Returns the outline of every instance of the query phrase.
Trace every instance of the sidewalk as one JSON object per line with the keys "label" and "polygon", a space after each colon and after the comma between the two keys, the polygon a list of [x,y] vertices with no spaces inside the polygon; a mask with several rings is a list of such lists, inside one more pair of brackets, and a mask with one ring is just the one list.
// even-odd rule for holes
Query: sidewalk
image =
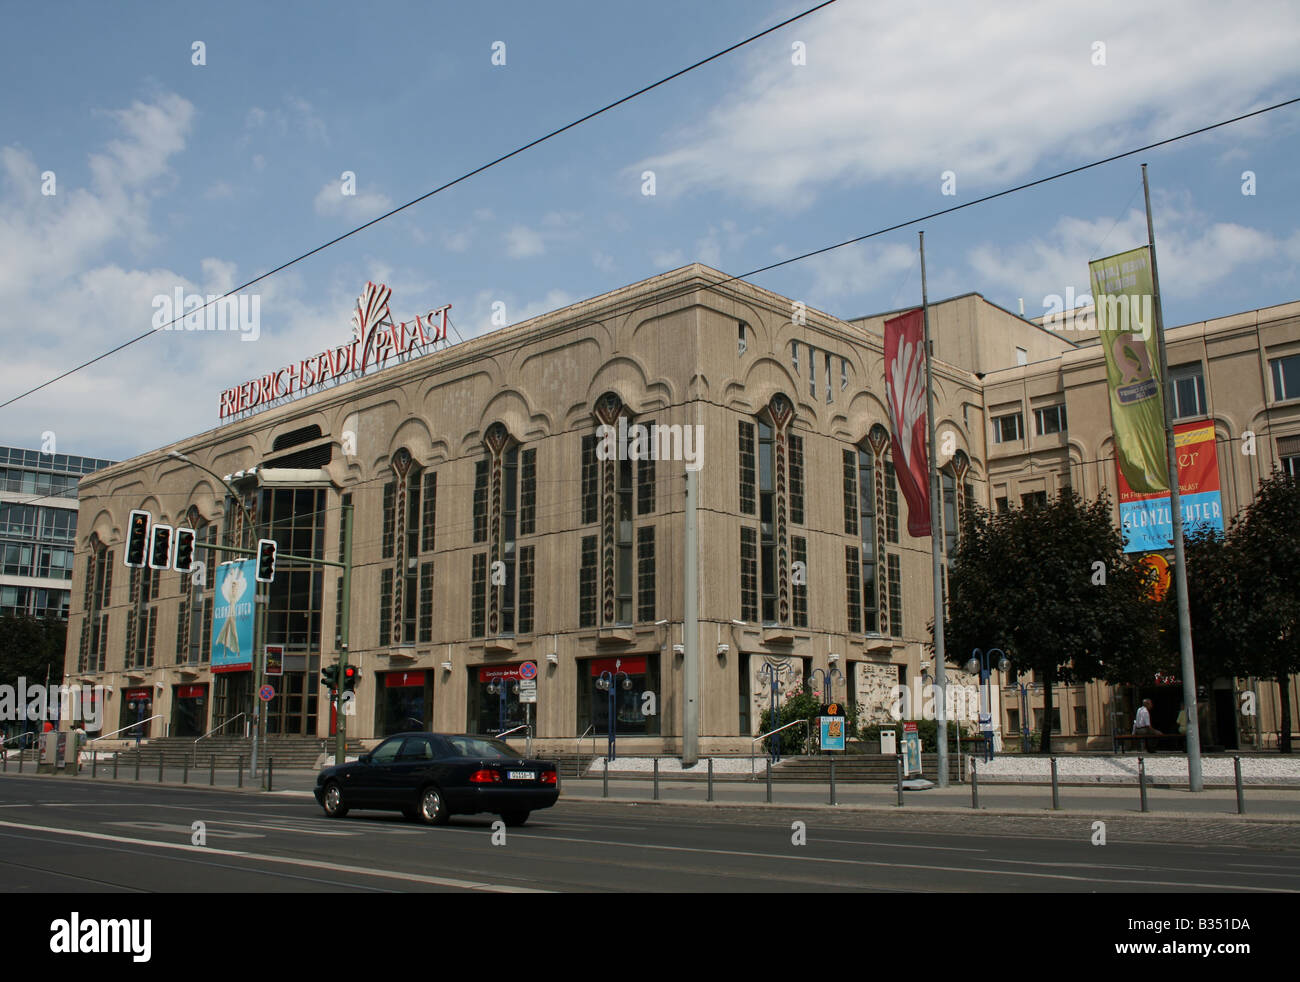
{"label": "sidewalk", "polygon": [[[1140,797],[1138,787],[1060,787],[1060,812],[1053,812],[1050,784],[979,784],[979,813],[973,809],[970,784],[904,792],[904,805],[899,809],[895,785],[836,782],[836,806],[830,806],[830,789],[826,782],[776,782],[772,784],[772,805],[817,808],[887,810],[896,813],[996,814],[1050,816],[1054,814],[1103,818],[1109,816],[1140,817]],[[1147,787],[1147,802],[1151,817],[1243,821],[1258,820],[1300,823],[1300,790],[1250,786],[1244,789],[1246,812],[1239,817],[1234,788],[1211,788],[1195,794],[1181,788]],[[679,778],[660,781],[658,803],[680,805],[765,806],[767,790],[765,781],[714,781],[713,801],[709,803],[707,782]],[[110,767],[101,766],[95,778],[88,767],[76,776],[51,776],[65,786],[71,783],[121,784],[139,787],[159,786],[159,768],[142,768],[137,782],[134,767],[122,767],[115,782]],[[185,772],[182,767],[166,767],[161,785],[234,790],[240,786],[238,772],[218,769],[210,786],[208,768]],[[627,803],[655,803],[653,780],[610,774],[607,801]],[[309,799],[318,771],[275,770],[272,791]],[[562,799],[579,801],[601,801],[603,781],[598,777],[561,778]],[[251,792],[261,791],[265,783],[244,771],[242,789]],[[27,768],[23,776],[35,776],[34,768]]]}

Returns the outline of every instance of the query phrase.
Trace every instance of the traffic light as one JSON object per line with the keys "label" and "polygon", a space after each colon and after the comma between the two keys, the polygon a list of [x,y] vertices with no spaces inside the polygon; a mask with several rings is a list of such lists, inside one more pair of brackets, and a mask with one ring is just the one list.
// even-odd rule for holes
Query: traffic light
{"label": "traffic light", "polygon": [[149,567],[155,570],[164,570],[170,568],[171,562],[172,526],[162,524],[154,524],[150,530]]}
{"label": "traffic light", "polygon": [[360,679],[361,674],[358,668],[352,665],[349,665],[344,669],[343,686],[344,691],[350,692],[354,690]]}
{"label": "traffic light", "polygon": [[174,569],[181,574],[187,574],[191,572],[193,565],[193,559],[195,536],[194,530],[188,528],[180,527],[175,530],[175,544]]}
{"label": "traffic light", "polygon": [[255,577],[256,581],[267,583],[272,582],[275,576],[277,543],[271,539],[259,539],[258,544],[256,573]]}
{"label": "traffic light", "polygon": [[337,663],[323,667],[321,674],[321,684],[329,689],[333,691],[338,689],[338,681],[339,667]]}
{"label": "traffic light", "polygon": [[146,551],[149,534],[151,515],[147,510],[131,510],[129,517],[129,521],[127,546],[124,555],[124,564],[129,567],[138,568],[144,567],[146,562]]}

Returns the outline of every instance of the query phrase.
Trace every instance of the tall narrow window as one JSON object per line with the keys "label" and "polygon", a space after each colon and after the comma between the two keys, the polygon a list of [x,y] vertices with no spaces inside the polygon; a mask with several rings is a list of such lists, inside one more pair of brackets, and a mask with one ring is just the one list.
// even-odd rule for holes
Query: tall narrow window
{"label": "tall narrow window", "polygon": [[653,525],[641,526],[637,531],[637,550],[638,566],[637,577],[638,599],[638,621],[655,621],[656,594],[655,585],[655,530]]}
{"label": "tall narrow window", "polygon": [[738,321],[738,355],[742,357],[747,353],[747,329],[748,325],[743,321]]}
{"label": "tall narrow window", "polygon": [[739,479],[740,511],[746,514],[755,514],[755,471],[754,448],[754,425],[742,419],[739,423]]}
{"label": "tall narrow window", "polygon": [[395,508],[396,482],[390,481],[385,484],[383,490],[382,558],[393,558],[395,554]]}
{"label": "tall narrow window", "polygon": [[776,534],[775,523],[775,491],[776,479],[774,463],[773,427],[761,419],[758,424],[758,476],[759,494],[761,614],[764,623],[776,623],[778,618]]}
{"label": "tall narrow window", "polygon": [[825,399],[827,404],[832,403],[832,356],[828,351],[825,355],[824,375]]}
{"label": "tall narrow window", "polygon": [[419,637],[419,643],[430,643],[432,639],[434,564],[431,560],[420,564]]}
{"label": "tall narrow window", "polygon": [[473,496],[473,542],[483,542],[487,540],[488,465],[487,460],[478,460],[475,465],[475,476]]}
{"label": "tall narrow window", "polygon": [[504,485],[502,520],[503,535],[501,559],[504,565],[504,585],[496,588],[501,590],[501,632],[505,634],[515,634],[516,588],[516,551],[518,495],[517,484],[520,456],[517,447],[512,447],[504,453],[503,481]]}
{"label": "tall narrow window", "polygon": [[810,347],[808,352],[809,356],[808,360],[809,366],[809,393],[811,397],[816,398],[816,350]]}
{"label": "tall narrow window", "polygon": [[532,448],[524,450],[521,456],[519,529],[520,536],[535,534],[536,518],[536,450]]}
{"label": "tall narrow window", "polygon": [[399,572],[403,577],[403,619],[402,640],[405,645],[414,644],[416,640],[419,588],[419,566],[417,557],[420,544],[421,488],[418,475],[413,474],[408,477],[407,507],[404,558],[405,568]]}
{"label": "tall narrow window", "polygon": [[944,555],[951,556],[955,550],[958,536],[956,482],[955,477],[945,469],[941,474],[942,496],[942,514],[944,541]]}
{"label": "tall narrow window", "polygon": [[472,637],[484,637],[486,632],[485,593],[487,578],[487,553],[479,553],[472,556],[471,590],[471,620],[470,633]]}
{"label": "tall narrow window", "polygon": [[848,629],[850,633],[858,633],[862,630],[861,609],[862,593],[859,566],[859,549],[854,546],[845,546],[845,561],[847,597]]}
{"label": "tall narrow window", "polygon": [[800,371],[799,358],[799,343],[796,341],[791,341],[791,359],[794,373],[797,377]]}
{"label": "tall narrow window", "polygon": [[655,459],[642,459],[637,462],[637,515],[651,514],[654,510],[655,484]]}
{"label": "tall narrow window", "polygon": [[631,460],[619,460],[617,469],[618,481],[615,504],[616,512],[616,576],[615,585],[616,623],[629,625],[633,620],[633,576],[634,572],[632,523],[633,519],[633,469]]}
{"label": "tall narrow window", "polygon": [[581,543],[580,571],[579,582],[579,627],[594,627],[596,623],[597,597],[597,574],[598,536],[583,536]]}
{"label": "tall narrow window", "polygon": [[534,628],[534,601],[535,587],[534,546],[524,546],[519,549],[519,583],[518,598],[519,612],[518,617],[520,633],[531,633]]}
{"label": "tall narrow window", "polygon": [[596,435],[587,435],[582,438],[581,480],[582,524],[590,524],[599,521],[599,471],[596,450]]}
{"label": "tall narrow window", "polygon": [[899,497],[898,484],[894,464],[890,461],[886,461],[885,466],[886,532],[887,542],[894,544],[899,543]]}
{"label": "tall narrow window", "polygon": [[858,507],[860,534],[863,627],[865,632],[874,633],[879,630],[877,601],[879,553],[877,533],[875,498],[875,455],[867,448],[859,448],[857,452],[858,458],[858,480],[859,498]]}
{"label": "tall narrow window", "polygon": [[802,537],[792,537],[791,544],[793,562],[801,564],[804,571],[802,582],[797,581],[792,584],[792,605],[793,611],[792,618],[793,626],[806,628],[808,624],[808,590],[806,578],[807,568],[807,546],[806,539]]}
{"label": "tall narrow window", "polygon": [[788,439],[789,449],[789,475],[790,519],[793,524],[804,524],[804,465],[802,437],[791,433]]}
{"label": "tall narrow window", "polygon": [[[343,578],[340,570],[336,578],[336,608],[335,631],[335,650],[340,651],[342,647],[343,584]],[[343,523],[340,519],[337,558],[339,562],[344,561],[345,539]],[[352,493],[346,493],[341,496],[341,503],[344,508],[350,507],[352,503]],[[354,534],[355,532],[355,513],[354,515]]]}
{"label": "tall narrow window", "polygon": [[852,536],[858,534],[858,500],[856,475],[857,471],[855,451],[845,450],[842,455],[843,483],[844,532]]}
{"label": "tall narrow window", "polygon": [[421,541],[420,548],[422,552],[434,551],[435,545],[437,473],[429,469],[423,476],[422,501]]}
{"label": "tall narrow window", "polygon": [[751,623],[758,621],[757,558],[757,538],[754,528],[742,527],[740,531],[740,579],[741,601],[741,620]]}
{"label": "tall narrow window", "polygon": [[891,634],[895,637],[903,637],[903,616],[900,559],[898,555],[890,553],[887,558]]}
{"label": "tall narrow window", "polygon": [[388,646],[391,642],[391,623],[394,571],[390,566],[380,569],[380,593],[379,634],[378,643],[380,647]]}

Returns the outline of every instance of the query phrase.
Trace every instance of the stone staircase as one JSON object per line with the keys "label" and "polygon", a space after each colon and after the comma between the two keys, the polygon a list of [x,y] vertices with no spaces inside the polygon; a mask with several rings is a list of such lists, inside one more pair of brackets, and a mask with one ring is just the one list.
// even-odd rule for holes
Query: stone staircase
{"label": "stone staircase", "polygon": [[[217,769],[235,769],[242,762],[245,768],[249,767],[252,753],[252,738],[229,736],[213,736],[199,741],[196,748],[194,738],[174,737],[161,737],[141,742],[138,752],[134,745],[118,753],[119,766],[134,766],[138,756],[142,767],[157,767],[161,759],[167,766],[178,766],[187,759],[192,767],[209,767],[214,759]],[[259,758],[263,761],[272,759],[276,770],[314,770],[322,754],[333,754],[334,738],[270,735],[259,744]],[[348,756],[363,753],[361,741],[349,739],[345,745]]]}
{"label": "stone staircase", "polygon": [[[840,755],[835,756],[836,782],[854,782],[892,784],[897,781],[897,758],[892,755]],[[773,768],[773,781],[810,782],[829,782],[830,770],[829,759],[824,757],[787,758]],[[922,754],[922,777],[932,780],[937,772],[937,754]],[[958,780],[958,765],[955,754],[949,753],[949,781]],[[762,776],[764,764],[760,759],[757,770]]]}

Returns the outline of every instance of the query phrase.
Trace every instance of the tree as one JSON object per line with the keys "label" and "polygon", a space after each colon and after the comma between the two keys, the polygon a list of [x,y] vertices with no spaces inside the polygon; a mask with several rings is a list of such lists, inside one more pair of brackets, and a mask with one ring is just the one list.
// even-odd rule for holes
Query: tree
{"label": "tree", "polygon": [[[945,633],[948,660],[961,666],[975,649],[1002,648],[1019,674],[1032,670],[1043,685],[1045,722],[1052,718],[1054,685],[1098,679],[1126,680],[1153,660],[1159,623],[1157,607],[1147,600],[1151,574],[1123,552],[1123,536],[1113,523],[1111,502],[1104,496],[1086,504],[1072,488],[1064,488],[1056,499],[1042,505],[995,514],[977,506],[969,510],[949,570],[949,596]],[[1041,752],[1050,752],[1050,724],[1042,727]]]}
{"label": "tree", "polygon": [[[1255,676],[1274,680],[1278,686],[1281,708],[1279,750],[1290,754],[1292,722],[1288,689],[1289,677],[1300,671],[1300,531],[1300,482],[1278,469],[1261,481],[1255,500],[1231,524],[1223,540],[1213,536],[1199,538],[1189,550],[1189,606],[1192,612],[1194,647],[1199,667],[1203,647],[1208,661],[1222,675]],[[1198,582],[1196,601],[1192,599],[1193,582]]]}
{"label": "tree", "polygon": [[48,679],[51,685],[60,685],[63,681],[64,648],[66,639],[66,622],[52,617],[41,620],[27,615],[0,615],[0,683],[17,687],[19,678],[25,678],[28,686],[44,685]]}

